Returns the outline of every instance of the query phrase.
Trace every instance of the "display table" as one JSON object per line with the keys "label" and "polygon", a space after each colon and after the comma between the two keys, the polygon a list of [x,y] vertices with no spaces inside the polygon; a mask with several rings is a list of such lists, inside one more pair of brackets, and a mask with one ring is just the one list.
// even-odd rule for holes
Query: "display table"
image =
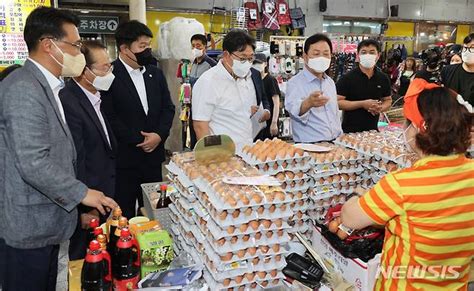
{"label": "display table", "polygon": [[84,260],[75,260],[69,262],[69,267],[68,265],[69,270],[68,275],[69,287],[69,291],[80,291],[81,289],[81,272]]}

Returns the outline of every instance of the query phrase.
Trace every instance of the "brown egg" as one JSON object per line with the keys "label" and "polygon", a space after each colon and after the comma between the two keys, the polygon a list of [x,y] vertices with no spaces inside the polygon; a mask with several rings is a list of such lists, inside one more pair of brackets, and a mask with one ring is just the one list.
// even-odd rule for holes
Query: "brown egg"
{"label": "brown egg", "polygon": [[267,264],[271,262],[271,257],[266,257],[264,260],[264,264]]}
{"label": "brown egg", "polygon": [[228,252],[228,253],[222,256],[220,256],[220,259],[225,262],[225,261],[229,261],[233,256],[232,252]]}
{"label": "brown egg", "polygon": [[260,224],[259,223],[257,220],[254,220],[249,222],[249,226],[254,230],[257,230],[258,229]]}
{"label": "brown egg", "polygon": [[283,213],[286,209],[288,207],[284,204],[283,203],[280,207],[280,209]]}
{"label": "brown egg", "polygon": [[[291,183],[290,181],[290,187],[294,188],[296,185],[296,181],[292,181]],[[305,182],[303,181],[303,179],[301,182],[300,180],[300,184]]]}
{"label": "brown egg", "polygon": [[300,149],[301,148],[296,148],[295,151],[295,156],[298,157],[302,157],[304,154],[304,150]]}
{"label": "brown egg", "polygon": [[276,279],[272,280],[272,282],[273,285],[277,285],[281,282],[280,281],[279,279]]}
{"label": "brown egg", "polygon": [[270,272],[270,276],[273,278],[277,276],[278,271],[275,269]]}
{"label": "brown egg", "polygon": [[262,196],[259,194],[256,193],[252,195],[252,200],[256,202],[254,203],[260,204],[262,201]]}
{"label": "brown egg", "polygon": [[285,189],[286,189],[288,184],[285,182],[284,181],[281,185],[282,188]]}
{"label": "brown egg", "polygon": [[278,244],[276,244],[272,246],[272,250],[276,253],[280,250],[280,245]]}
{"label": "brown egg", "polygon": [[275,257],[275,261],[278,262],[281,260],[281,255],[276,255]]}
{"label": "brown egg", "polygon": [[286,175],[289,179],[294,179],[295,175],[296,174],[290,171],[288,171],[287,170]]}
{"label": "brown egg", "polygon": [[246,273],[245,275],[246,279],[250,282],[253,281],[253,280],[255,276],[255,274],[253,273]]}
{"label": "brown egg", "polygon": [[328,228],[330,232],[335,233],[338,231],[338,225],[336,221],[337,220],[333,220],[328,223]]}
{"label": "brown egg", "polygon": [[298,191],[296,195],[297,198],[300,199],[303,197],[303,192],[302,191]]}
{"label": "brown egg", "polygon": [[276,219],[274,222],[277,227],[281,227],[283,222],[284,221],[280,218],[281,219]]}
{"label": "brown egg", "polygon": [[294,158],[296,154],[296,149],[294,147],[290,147],[288,151],[288,154],[290,158]]}
{"label": "brown egg", "polygon": [[226,196],[226,197],[225,201],[232,207],[236,207],[237,203],[237,202],[234,198],[230,196]]}
{"label": "brown egg", "polygon": [[288,162],[284,161],[282,164],[282,166],[285,170],[288,166]]}
{"label": "brown egg", "polygon": [[263,170],[266,172],[269,170],[269,166],[270,165],[266,164],[263,166]]}
{"label": "brown egg", "polygon": [[227,233],[229,234],[233,234],[235,230],[235,227],[233,226],[229,226],[227,229]]}
{"label": "brown egg", "polygon": [[257,275],[260,279],[264,279],[266,276],[266,272],[262,271],[258,272],[257,271]]}
{"label": "brown egg", "polygon": [[245,233],[248,227],[249,226],[245,223],[241,225],[240,226],[239,228],[240,232]]}
{"label": "brown egg", "polygon": [[348,234],[342,230],[340,228],[337,232],[337,236],[342,240],[345,240],[348,236]]}
{"label": "brown egg", "polygon": [[251,146],[249,145],[245,145],[242,149],[242,150],[244,153],[248,153],[251,148]]}
{"label": "brown egg", "polygon": [[255,238],[256,240],[260,240],[262,236],[262,233],[261,232],[257,232],[256,234],[255,232]]}
{"label": "brown egg", "polygon": [[231,281],[231,279],[227,278],[225,280],[224,278],[223,285],[224,286],[229,286]]}
{"label": "brown egg", "polygon": [[222,238],[218,240],[217,243],[219,246],[223,246],[224,245],[226,241],[225,238]]}
{"label": "brown egg", "polygon": [[242,238],[243,241],[246,242],[250,239],[250,236],[248,235],[244,235]]}
{"label": "brown egg", "polygon": [[272,161],[276,160],[277,154],[278,153],[274,150],[272,150],[268,152],[267,158]]}
{"label": "brown egg", "polygon": [[279,166],[278,163],[275,162],[272,167],[273,170],[277,170]]}
{"label": "brown egg", "polygon": [[238,210],[234,210],[233,214],[232,212],[232,217],[235,219],[239,217],[240,213],[240,211]]}
{"label": "brown egg", "polygon": [[280,159],[284,159],[285,158],[287,154],[286,150],[282,148],[283,149],[279,149],[277,153],[277,157]]}
{"label": "brown egg", "polygon": [[261,206],[257,209],[257,213],[259,214],[263,214],[264,210],[265,210],[263,206]]}
{"label": "brown egg", "polygon": [[241,258],[245,257],[246,251],[246,249],[241,249],[243,250],[239,250],[237,253],[237,255],[240,259]]}
{"label": "brown egg", "polygon": [[273,202],[275,196],[274,193],[266,193],[265,196],[266,202],[270,203]]}
{"label": "brown egg", "polygon": [[249,247],[247,250],[248,253],[252,256],[256,254],[257,248],[255,247]]}
{"label": "brown egg", "polygon": [[256,258],[254,258],[252,259],[252,263],[254,266],[259,264],[260,260],[257,256]]}
{"label": "brown egg", "polygon": [[280,229],[280,230],[277,231],[277,235],[280,237],[282,237],[284,233],[284,231]]}
{"label": "brown egg", "polygon": [[238,239],[238,237],[236,236],[234,236],[232,237],[230,242],[232,243],[230,244],[234,244],[237,243]]}
{"label": "brown egg", "polygon": [[282,172],[281,172],[277,174],[276,177],[279,181],[284,181],[286,178],[284,173]]}
{"label": "brown egg", "polygon": [[263,281],[259,283],[261,286],[265,288],[267,285],[268,287],[269,282],[267,281]]}
{"label": "brown egg", "polygon": [[239,196],[240,199],[244,205],[248,205],[250,202],[248,198],[245,194],[243,194]]}
{"label": "brown egg", "polygon": [[324,178],[320,178],[319,180],[319,184],[321,185],[325,184],[325,182]]}
{"label": "brown egg", "polygon": [[244,213],[246,216],[250,216],[252,213],[252,208],[248,208],[246,209],[245,209]]}
{"label": "brown egg", "polygon": [[269,239],[271,239],[272,235],[273,237],[273,232],[272,231],[268,231],[266,234],[266,237]]}
{"label": "brown egg", "polygon": [[272,224],[271,220],[264,220],[260,223],[265,227],[263,228],[268,229],[271,225]]}
{"label": "brown egg", "polygon": [[241,283],[243,279],[243,275],[239,276],[234,277],[234,281],[238,284],[240,284]]}
{"label": "brown egg", "polygon": [[284,201],[285,199],[285,194],[282,192],[275,192],[275,199],[276,199],[280,201]]}
{"label": "brown egg", "polygon": [[257,287],[257,283],[253,282],[255,283],[253,283],[250,285],[251,289],[256,289]]}
{"label": "brown egg", "polygon": [[275,205],[271,205],[269,209],[270,214],[271,213],[274,213],[275,209],[276,211],[276,206]]}
{"label": "brown egg", "polygon": [[259,248],[262,253],[264,254],[268,253],[269,249],[269,247],[267,246],[260,246]]}

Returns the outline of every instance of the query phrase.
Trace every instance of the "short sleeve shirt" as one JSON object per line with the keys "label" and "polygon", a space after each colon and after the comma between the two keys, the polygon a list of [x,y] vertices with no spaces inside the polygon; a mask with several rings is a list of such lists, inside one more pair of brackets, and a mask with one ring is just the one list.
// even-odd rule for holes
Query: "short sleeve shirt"
{"label": "short sleeve shirt", "polygon": [[[388,76],[377,68],[375,69],[374,74],[370,79],[358,67],[342,77],[336,84],[337,90],[337,94],[345,97],[349,101],[361,101],[371,99],[378,100],[382,100],[384,97],[391,96],[391,83]],[[378,130],[378,125],[379,115],[374,116],[366,110],[362,108],[343,112],[343,117],[342,128],[345,133],[352,132],[356,132],[372,130]]]}

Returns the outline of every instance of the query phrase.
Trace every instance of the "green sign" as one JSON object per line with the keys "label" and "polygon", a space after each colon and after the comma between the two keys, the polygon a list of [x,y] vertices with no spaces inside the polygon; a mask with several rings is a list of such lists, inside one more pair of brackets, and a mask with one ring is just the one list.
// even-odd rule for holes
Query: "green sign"
{"label": "green sign", "polygon": [[119,24],[119,17],[115,16],[93,16],[79,15],[80,23],[78,29],[80,34],[81,33],[107,34],[114,34]]}

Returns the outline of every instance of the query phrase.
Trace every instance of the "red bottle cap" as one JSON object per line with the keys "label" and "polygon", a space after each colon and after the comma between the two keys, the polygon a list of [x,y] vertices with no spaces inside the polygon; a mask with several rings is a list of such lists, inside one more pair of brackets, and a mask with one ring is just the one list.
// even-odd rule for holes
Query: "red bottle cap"
{"label": "red bottle cap", "polygon": [[130,230],[127,228],[123,228],[121,231],[121,237],[129,237],[130,235]]}
{"label": "red bottle cap", "polygon": [[103,229],[100,227],[96,227],[93,232],[96,237],[101,234],[103,234]]}
{"label": "red bottle cap", "polygon": [[166,191],[167,189],[167,185],[166,184],[162,184],[160,187],[161,192],[162,191]]}
{"label": "red bottle cap", "polygon": [[93,229],[94,229],[99,226],[99,221],[96,219],[92,219],[89,224],[89,227]]}
{"label": "red bottle cap", "polygon": [[92,240],[89,245],[89,250],[91,251],[95,251],[100,249],[100,243],[96,240]]}

